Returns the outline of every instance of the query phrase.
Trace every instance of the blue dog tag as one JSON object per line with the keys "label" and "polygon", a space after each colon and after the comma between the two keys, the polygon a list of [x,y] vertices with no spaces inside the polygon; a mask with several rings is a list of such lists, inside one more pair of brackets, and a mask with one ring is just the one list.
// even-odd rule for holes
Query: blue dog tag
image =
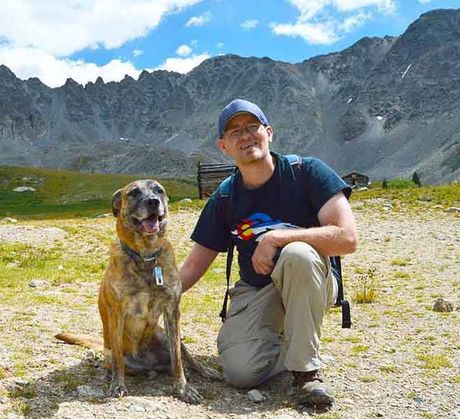
{"label": "blue dog tag", "polygon": [[155,278],[156,285],[158,285],[160,286],[164,284],[163,275],[163,273],[161,267],[157,266],[155,266],[153,272],[153,274]]}

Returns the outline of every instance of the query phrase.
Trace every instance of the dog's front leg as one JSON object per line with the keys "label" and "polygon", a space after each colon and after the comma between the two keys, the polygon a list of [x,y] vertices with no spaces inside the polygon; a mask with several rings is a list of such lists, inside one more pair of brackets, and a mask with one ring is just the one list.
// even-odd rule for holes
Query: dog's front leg
{"label": "dog's front leg", "polygon": [[197,391],[191,386],[187,384],[182,362],[181,352],[180,329],[179,330],[180,312],[177,306],[171,309],[167,309],[165,313],[165,326],[170,348],[171,367],[171,371],[174,381],[175,390],[180,398],[186,402],[196,404],[200,402],[202,398]]}
{"label": "dog's front leg", "polygon": [[123,323],[124,321],[121,307],[116,307],[119,309],[111,310],[109,312],[109,329],[111,344],[111,350],[112,360],[111,364],[112,372],[112,380],[107,394],[110,396],[119,397],[127,396],[128,392],[125,383],[125,364],[123,352]]}

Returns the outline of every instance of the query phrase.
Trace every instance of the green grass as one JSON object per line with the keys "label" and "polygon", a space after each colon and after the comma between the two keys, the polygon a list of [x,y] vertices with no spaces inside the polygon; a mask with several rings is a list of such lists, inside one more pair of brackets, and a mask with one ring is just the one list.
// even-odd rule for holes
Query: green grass
{"label": "green grass", "polygon": [[446,355],[442,354],[418,354],[417,359],[423,362],[421,368],[433,370],[438,370],[443,367],[448,368],[453,368],[452,362],[448,359]]}
{"label": "green grass", "polygon": [[354,281],[356,284],[352,294],[352,300],[358,304],[366,304],[375,303],[378,299],[378,284],[376,272],[376,268],[370,268],[363,273],[358,273],[354,275]]}
{"label": "green grass", "polygon": [[355,191],[352,195],[352,200],[367,204],[371,204],[372,200],[379,198],[396,203],[401,203],[408,207],[432,206],[441,205],[444,209],[453,206],[458,206],[460,202],[460,183],[454,183],[452,184],[436,186],[408,187],[406,186],[384,189],[378,187],[360,191]]}
{"label": "green grass", "polygon": [[[0,293],[4,301],[15,301],[19,304],[27,305],[34,304],[46,304],[67,305],[67,299],[63,299],[61,295],[48,294],[47,291],[50,287],[62,284],[91,281],[99,282],[102,277],[106,264],[107,255],[99,256],[94,253],[76,256],[67,253],[67,248],[39,248],[19,243],[0,243]],[[42,279],[46,281],[46,286],[38,288],[31,288],[28,283],[37,279]],[[72,292],[67,292],[68,299],[72,299]]]}
{"label": "green grass", "polygon": [[[6,216],[24,219],[71,218],[87,216],[94,216],[111,211],[111,196],[117,190],[133,180],[147,177],[143,175],[131,175],[88,173],[72,171],[62,171],[40,168],[0,166],[0,217]],[[196,199],[198,194],[195,181],[189,177],[182,179],[159,179],[166,189],[172,204],[186,197]],[[35,188],[37,192],[16,192],[12,191],[19,186],[29,186]],[[179,207],[186,204],[175,204]]]}

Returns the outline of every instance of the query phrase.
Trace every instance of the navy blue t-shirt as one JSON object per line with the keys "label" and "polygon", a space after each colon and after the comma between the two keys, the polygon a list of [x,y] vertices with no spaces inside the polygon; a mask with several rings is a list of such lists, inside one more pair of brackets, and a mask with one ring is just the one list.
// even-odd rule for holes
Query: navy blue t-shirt
{"label": "navy blue t-shirt", "polygon": [[231,237],[238,251],[238,260],[241,280],[257,287],[263,287],[271,282],[270,275],[262,275],[255,272],[251,260],[254,251],[257,245],[257,239],[267,231],[280,228],[319,227],[318,213],[322,206],[332,197],[341,190],[348,199],[352,189],[333,170],[320,160],[315,158],[301,158],[301,165],[291,165],[286,157],[273,153],[275,160],[275,170],[272,176],[267,182],[257,189],[245,189],[238,171],[235,175],[232,192],[232,205],[231,226],[222,215],[227,213],[218,206],[227,203],[229,199],[219,199],[216,191],[209,199],[199,218],[191,237],[193,241],[207,248],[221,252],[227,251]]}

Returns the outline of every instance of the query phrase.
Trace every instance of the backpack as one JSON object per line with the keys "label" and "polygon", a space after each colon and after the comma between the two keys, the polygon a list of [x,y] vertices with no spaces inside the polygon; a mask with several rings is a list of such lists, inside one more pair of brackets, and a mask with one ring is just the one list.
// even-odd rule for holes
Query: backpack
{"label": "backpack", "polygon": [[[233,186],[235,175],[237,168],[235,168],[235,172],[224,180],[219,186],[216,192],[218,205],[218,216],[221,221],[229,225],[232,224],[233,207],[232,198]],[[330,258],[332,271],[337,281],[338,287],[338,294],[336,302],[334,306],[342,308],[342,328],[351,328],[351,314],[349,301],[344,298],[342,273],[340,256],[332,256]],[[226,290],[222,309],[219,315],[224,323],[226,318],[231,272],[233,257],[234,244],[231,237],[229,243],[227,250],[226,271]],[[301,170],[302,160],[301,156],[293,155],[283,155],[287,159],[293,170]]]}

